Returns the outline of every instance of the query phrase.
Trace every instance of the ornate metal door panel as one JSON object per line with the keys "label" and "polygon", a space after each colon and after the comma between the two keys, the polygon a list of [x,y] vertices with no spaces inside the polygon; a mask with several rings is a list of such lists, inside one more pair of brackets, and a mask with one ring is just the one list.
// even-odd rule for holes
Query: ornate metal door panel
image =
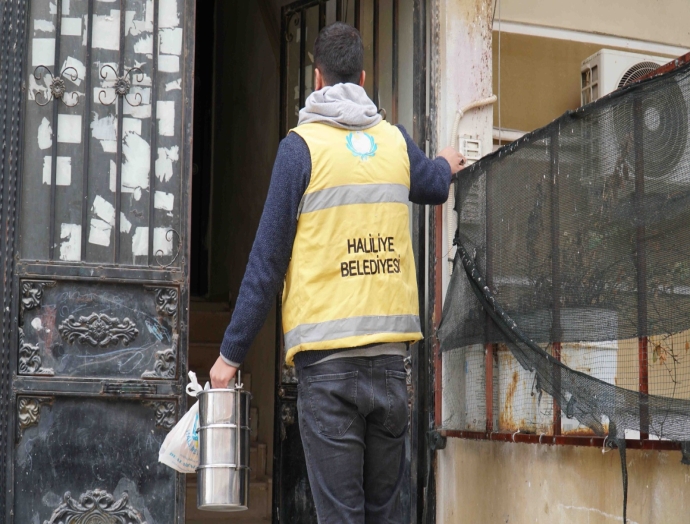
{"label": "ornate metal door panel", "polygon": [[[83,521],[87,522],[142,523],[162,523],[175,522],[175,471],[157,462],[158,448],[177,417],[177,403],[172,401],[113,400],[59,396],[19,396],[17,400],[17,421],[15,460],[15,523],[45,522],[54,523],[66,522],[66,517],[89,514],[95,502],[104,518]],[[135,516],[131,520],[117,519],[126,515],[125,508]]]}
{"label": "ornate metal door panel", "polygon": [[24,15],[26,31],[23,77],[24,96],[16,271],[14,276],[11,376],[12,413],[7,443],[12,454],[8,475],[7,522],[96,522],[165,524],[184,521],[184,477],[157,463],[158,450],[166,434],[186,407],[183,391],[187,362],[188,238],[191,149],[191,101],[194,13],[194,0],[32,0]]}

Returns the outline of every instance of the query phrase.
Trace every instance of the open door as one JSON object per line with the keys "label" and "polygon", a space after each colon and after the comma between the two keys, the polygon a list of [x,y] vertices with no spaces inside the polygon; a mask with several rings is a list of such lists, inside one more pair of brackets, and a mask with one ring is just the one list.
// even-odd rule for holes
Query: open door
{"label": "open door", "polygon": [[[297,124],[299,110],[313,90],[313,48],[319,29],[338,20],[350,23],[361,31],[365,48],[366,91],[386,119],[393,124],[403,123],[410,134],[422,116],[413,100],[426,77],[424,67],[413,66],[414,40],[425,35],[414,31],[414,11],[419,9],[420,2],[411,0],[298,0],[283,7],[281,15],[281,102],[280,125],[281,139]],[[299,429],[299,421],[296,404],[298,380],[294,368],[286,367],[279,313],[276,331],[276,384],[274,438],[273,523],[315,523],[316,519]],[[417,372],[418,367],[411,364],[420,360],[420,344],[416,344],[409,360],[408,390],[410,407],[410,429],[407,448],[408,457],[406,475],[401,494],[405,522],[418,522],[419,489],[417,462],[420,421]],[[421,245],[418,232],[413,231],[417,265],[424,264],[424,210],[411,207],[413,229],[421,223]]]}
{"label": "open door", "polygon": [[14,311],[10,367],[11,413],[9,424],[6,523],[73,522],[182,523],[184,519],[184,477],[158,462],[158,450],[167,433],[186,408],[184,390],[187,354],[189,202],[191,182],[191,135],[194,20],[193,0],[33,0],[25,13],[26,45],[18,207],[16,268],[13,281]]}

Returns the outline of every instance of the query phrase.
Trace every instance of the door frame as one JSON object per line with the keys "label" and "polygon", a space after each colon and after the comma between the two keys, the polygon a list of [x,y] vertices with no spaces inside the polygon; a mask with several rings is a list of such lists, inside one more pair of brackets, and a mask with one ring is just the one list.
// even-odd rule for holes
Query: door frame
{"label": "door frame", "polygon": [[[435,210],[431,207],[414,204],[412,210],[412,241],[417,273],[420,318],[424,338],[410,347],[412,363],[412,402],[410,418],[410,505],[410,523],[435,523],[435,497],[434,488],[435,460],[430,445],[430,429],[434,427],[435,351],[434,297],[437,292],[434,272],[436,251]],[[425,152],[434,153],[435,144],[429,133],[430,122],[434,115],[434,91],[427,73],[430,68],[429,54],[437,53],[437,47],[430,37],[427,22],[429,10],[437,4],[437,0],[413,0],[413,140]],[[280,311],[281,301],[279,296],[276,309],[275,374],[276,389],[274,415],[273,489],[272,516],[274,524],[279,522],[277,513],[280,502],[280,451],[281,425],[283,416],[292,417],[293,413],[281,413],[281,402],[296,397],[296,388],[280,387],[283,347],[283,337]],[[287,30],[286,16],[301,9],[319,4],[324,5],[321,0],[297,0],[281,8],[280,91],[279,139],[283,139],[287,130],[288,87],[284,80],[287,70],[287,48],[283,43],[283,36]],[[339,19],[342,13],[343,0],[336,0],[336,12]],[[325,9],[320,9],[321,27],[325,20]],[[355,4],[356,13],[361,0],[352,0]],[[394,53],[399,54],[397,46],[393,44]],[[394,114],[398,102],[394,99]]]}

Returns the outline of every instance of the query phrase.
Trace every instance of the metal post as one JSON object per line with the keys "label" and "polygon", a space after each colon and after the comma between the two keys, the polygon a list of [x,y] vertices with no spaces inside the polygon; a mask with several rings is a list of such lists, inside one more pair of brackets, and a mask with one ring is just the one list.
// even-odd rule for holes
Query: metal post
{"label": "metal post", "polygon": [[[555,128],[550,137],[550,165],[551,229],[552,277],[552,315],[551,338],[554,358],[560,362],[561,358],[562,327],[561,322],[561,286],[560,263],[560,227],[559,194],[559,129]],[[561,411],[557,399],[553,398],[553,435],[561,435]],[[560,372],[560,367],[553,365],[556,390],[560,390],[561,377]]]}
{"label": "metal post", "polygon": [[637,303],[639,382],[640,404],[640,439],[645,440],[649,437],[648,375],[648,351],[647,318],[648,314],[647,293],[646,235],[645,222],[645,199],[643,123],[644,116],[641,95],[636,93],[633,105],[633,129],[635,160],[635,193],[636,241]]}
{"label": "metal post", "polygon": [[[494,429],[493,424],[493,380],[494,382],[493,369],[494,355],[496,355],[498,350],[497,345],[491,342],[492,321],[489,315],[485,314],[485,393],[486,429],[487,433],[491,433]],[[490,171],[487,170],[485,177],[485,218],[486,266],[485,275],[487,286],[493,288],[493,276],[494,272],[493,263],[493,251],[491,246],[493,227],[492,221],[493,217],[493,194],[490,184]]]}
{"label": "metal post", "polygon": [[[88,176],[89,172],[90,148],[91,135],[90,134],[90,126],[85,124],[83,127],[83,143],[84,151],[82,173],[82,211],[81,244],[81,261],[86,261],[87,255],[88,216],[89,190]],[[89,0],[87,10],[87,47],[85,64],[91,64],[93,23],[94,0]],[[93,95],[91,87],[92,71],[88,68],[85,75],[85,105],[83,114],[86,121],[90,118],[91,99]]]}
{"label": "metal post", "polygon": [[[122,136],[123,124],[124,96],[118,96],[117,131],[116,179],[115,227],[114,228],[114,244],[113,263],[119,263],[120,243],[121,204],[122,196],[121,191],[123,144]],[[126,17],[122,15],[126,12],[126,0],[120,0],[120,35],[118,75],[122,78],[125,74],[124,66],[125,44],[125,23]],[[149,228],[149,238],[153,236],[153,231]],[[154,41],[156,40],[154,34]]]}
{"label": "metal post", "polygon": [[[159,2],[155,1],[153,3],[154,14],[153,19],[153,57],[152,61],[150,97],[151,109],[151,120],[150,125],[151,133],[150,137],[151,149],[150,165],[149,186],[149,215],[148,226],[149,230],[148,247],[148,265],[151,267],[156,259],[153,249],[155,216],[155,197],[156,175],[155,175],[157,151],[157,101],[156,82],[158,67],[158,54],[159,56],[158,44],[159,40],[158,35]],[[121,234],[117,229],[115,235]]]}
{"label": "metal post", "polygon": [[[52,107],[52,129],[53,131],[51,153],[50,205],[50,215],[49,256],[50,260],[54,260],[56,242],[55,237],[56,231],[56,222],[55,218],[56,208],[56,179],[58,144],[58,100],[53,98]],[[55,25],[56,29],[55,48],[53,72],[53,78],[60,77],[60,43],[62,12],[62,0],[56,0],[56,21]],[[86,226],[82,224],[82,229]]]}

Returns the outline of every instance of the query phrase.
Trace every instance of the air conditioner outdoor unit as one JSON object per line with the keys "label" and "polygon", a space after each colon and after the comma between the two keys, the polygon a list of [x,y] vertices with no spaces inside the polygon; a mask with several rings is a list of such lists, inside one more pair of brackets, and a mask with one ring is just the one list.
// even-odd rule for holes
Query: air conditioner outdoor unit
{"label": "air conditioner outdoor unit", "polygon": [[594,101],[624,86],[653,71],[670,61],[670,59],[656,56],[606,49],[601,50],[584,60],[581,65],[581,104],[584,105]]}

